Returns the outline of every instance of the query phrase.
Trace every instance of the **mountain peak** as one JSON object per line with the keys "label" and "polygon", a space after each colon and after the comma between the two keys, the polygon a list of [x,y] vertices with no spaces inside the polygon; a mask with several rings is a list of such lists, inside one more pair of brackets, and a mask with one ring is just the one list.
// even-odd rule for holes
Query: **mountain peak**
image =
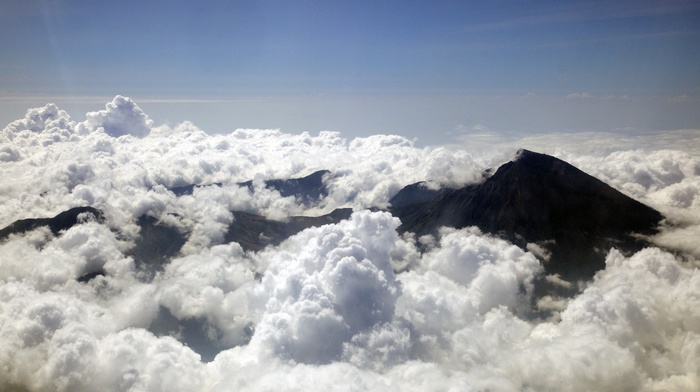
{"label": "mountain peak", "polygon": [[525,149],[520,148],[522,149],[518,149],[515,155],[515,159],[513,160],[516,160],[522,157],[537,156],[547,156],[544,154],[538,153]]}
{"label": "mountain peak", "polygon": [[485,232],[503,237],[524,248],[532,242],[552,253],[545,266],[547,271],[571,278],[589,278],[598,270],[603,268],[605,253],[613,246],[627,251],[641,248],[644,244],[635,234],[654,234],[662,216],[659,212],[627,196],[559,158],[522,149],[513,160],[500,166],[496,172],[482,183],[444,192],[426,203],[404,207],[394,206],[392,211],[402,220],[401,231],[410,231],[420,235],[434,233],[441,226],[463,227],[476,226]]}

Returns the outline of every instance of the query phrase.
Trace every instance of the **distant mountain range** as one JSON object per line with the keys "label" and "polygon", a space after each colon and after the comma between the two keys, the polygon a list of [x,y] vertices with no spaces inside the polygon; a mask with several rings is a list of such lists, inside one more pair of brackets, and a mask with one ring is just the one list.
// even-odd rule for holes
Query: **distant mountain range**
{"label": "distant mountain range", "polygon": [[[627,196],[569,164],[554,157],[521,149],[513,160],[492,171],[487,171],[483,182],[457,189],[431,189],[425,182],[407,185],[391,199],[388,210],[402,221],[399,232],[412,232],[419,236],[436,233],[442,225],[458,228],[476,226],[484,232],[503,238],[520,247],[531,250],[543,263],[546,274],[557,274],[567,280],[590,279],[595,272],[603,268],[605,255],[612,246],[626,252],[632,252],[648,245],[645,236],[654,235],[663,216],[657,211]],[[352,209],[338,209],[329,214],[316,217],[293,216],[286,221],[276,221],[244,211],[233,211],[234,220],[224,236],[225,242],[237,242],[246,250],[255,251],[276,244],[306,228],[339,222],[350,217]],[[180,251],[189,235],[162,223],[152,216],[144,215],[137,220],[142,232],[130,254],[139,266],[151,276]],[[100,211],[88,206],[70,209],[52,218],[25,219],[17,221],[0,231],[0,241],[11,235],[46,226],[56,235],[81,222],[80,214],[89,214],[99,221],[105,219]],[[265,186],[279,191],[282,196],[293,196],[306,206],[316,203],[328,194],[323,180],[329,171],[318,171],[306,177],[264,181]],[[193,184],[170,189],[177,196],[190,195],[199,185]],[[94,271],[79,279],[85,281],[104,272]],[[237,184],[252,188],[252,181]]]}
{"label": "distant mountain range", "polygon": [[[327,189],[323,182],[323,177],[331,172],[327,170],[319,170],[303,178],[281,179],[275,179],[263,181],[264,187],[278,191],[282,197],[294,196],[307,206],[317,202],[328,194]],[[208,185],[203,185],[191,184],[169,188],[177,196],[192,195],[195,188],[207,186],[223,186],[221,182]],[[252,191],[254,186],[252,179],[248,181],[238,183],[237,185],[246,187]]]}

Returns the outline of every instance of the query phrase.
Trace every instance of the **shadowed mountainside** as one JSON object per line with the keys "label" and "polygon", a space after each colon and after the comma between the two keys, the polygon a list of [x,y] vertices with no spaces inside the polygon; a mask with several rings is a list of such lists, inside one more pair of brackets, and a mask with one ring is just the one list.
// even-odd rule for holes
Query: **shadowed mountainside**
{"label": "shadowed mountainside", "polygon": [[0,230],[0,241],[12,234],[19,234],[43,227],[48,227],[54,235],[58,235],[62,231],[66,230],[81,222],[81,213],[85,219],[90,219],[90,216],[101,223],[104,219],[102,212],[92,207],[86,206],[84,207],[76,207],[60,213],[52,218],[32,218],[19,220]]}
{"label": "shadowed mountainside", "polygon": [[[413,232],[417,235],[436,234],[441,226],[460,228],[477,225],[483,232],[499,236],[525,249],[532,250],[543,262],[546,274],[558,274],[566,280],[590,279],[596,271],[604,268],[604,257],[612,246],[626,252],[636,251],[649,244],[642,237],[654,234],[663,216],[655,210],[625,195],[564,161],[547,155],[521,150],[514,160],[503,165],[480,184],[467,186],[459,189],[432,189],[422,182],[407,186],[391,199],[390,212],[401,220],[400,232]],[[224,243],[237,242],[247,251],[257,251],[269,245],[275,245],[306,228],[339,222],[350,217],[352,209],[338,209],[327,215],[315,217],[291,217],[286,221],[276,221],[244,211],[233,211],[234,220],[225,233]],[[128,255],[134,257],[137,265],[153,274],[179,253],[190,234],[162,224],[155,218],[145,215],[136,221],[141,229],[140,236]],[[90,207],[77,207],[50,218],[25,219],[17,221],[0,231],[0,240],[14,233],[21,233],[46,225],[56,235],[78,223],[80,214],[88,213],[99,220],[103,219],[100,211]],[[328,193],[322,179],[329,171],[319,171],[305,177],[285,180],[267,180],[264,185],[279,191],[282,196],[292,196],[305,203],[316,202]],[[177,195],[191,194],[195,185],[171,189]],[[252,180],[238,185],[252,187]]]}
{"label": "shadowed mountainside", "polygon": [[[563,161],[547,155],[521,150],[516,159],[503,165],[481,184],[436,192],[431,200],[412,204],[396,203],[392,205],[391,212],[402,220],[399,232],[413,232],[418,235],[435,234],[440,226],[460,227],[477,226],[484,232],[502,237],[523,248],[534,243],[546,251],[538,255],[544,262],[546,272],[559,274],[566,279],[587,279],[604,267],[604,255],[613,246],[625,251],[635,251],[648,244],[636,234],[653,235],[663,217],[659,212],[625,195],[599,180]],[[411,198],[409,194],[403,194],[402,200]],[[425,192],[420,189],[413,191],[409,188],[406,192]],[[424,198],[422,194],[415,199]]]}
{"label": "shadowed mountainside", "polygon": [[269,245],[277,245],[289,237],[300,232],[306,228],[322,226],[323,225],[337,223],[350,217],[353,209],[347,208],[333,210],[330,214],[315,217],[299,216],[290,217],[287,221],[280,221],[270,220],[262,216],[245,212],[238,211],[234,212],[234,221],[229,227],[224,239],[225,243],[234,242],[239,243],[244,250],[248,250],[257,251]]}
{"label": "shadowed mountainside", "polygon": [[[264,183],[266,188],[277,190],[282,197],[294,196],[305,205],[310,205],[317,202],[328,194],[327,189],[323,181],[323,177],[331,172],[327,170],[320,170],[302,178],[278,179],[266,180]],[[245,186],[252,190],[253,188],[253,181],[251,180],[237,184],[240,186]]]}
{"label": "shadowed mountainside", "polygon": [[[327,170],[320,170],[302,178],[280,179],[273,179],[264,181],[264,187],[278,191],[282,197],[294,196],[302,203],[307,206],[319,201],[328,194],[327,189],[323,181],[323,177],[331,172]],[[211,186],[222,186],[222,183],[215,183],[207,185],[201,185],[193,184],[169,188],[177,196],[191,195],[196,187]],[[237,183],[238,186],[245,187],[252,191],[253,189],[253,180]]]}
{"label": "shadowed mountainside", "polygon": [[[314,217],[300,216],[294,216],[285,221],[271,220],[259,215],[241,211],[233,211],[234,220],[229,226],[224,237],[224,243],[236,242],[246,251],[258,251],[269,245],[277,245],[289,237],[307,228],[336,223],[349,218],[352,213],[352,209],[346,208],[335,210],[329,214]],[[136,260],[137,267],[146,271],[148,277],[152,277],[155,272],[161,270],[170,259],[178,254],[182,246],[186,243],[189,233],[184,233],[175,228],[162,224],[152,217],[144,215],[138,221],[141,231],[134,247],[127,253]]]}

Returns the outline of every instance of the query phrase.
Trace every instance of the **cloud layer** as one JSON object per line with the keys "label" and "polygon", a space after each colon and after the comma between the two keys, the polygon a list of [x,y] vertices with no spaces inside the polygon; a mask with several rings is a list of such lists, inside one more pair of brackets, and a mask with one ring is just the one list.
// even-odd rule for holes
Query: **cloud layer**
{"label": "cloud layer", "polygon": [[[542,267],[534,254],[474,229],[443,229],[437,237],[398,236],[399,221],[387,213],[364,210],[385,204],[402,186],[428,179],[436,185],[459,186],[480,180],[483,170],[508,160],[510,152],[472,154],[440,148],[418,148],[400,136],[380,135],[349,140],[334,132],[293,135],[274,130],[237,130],[225,135],[208,135],[189,122],[171,127],[154,125],[132,100],[118,96],[101,111],[88,114],[86,122],[76,122],[53,104],[28,111],[26,117],[9,124],[0,135],[0,228],[22,218],[53,216],[71,207],[89,205],[104,210],[106,222],[87,221],[55,236],[46,228],[8,237],[0,247],[0,389],[40,391],[165,391],[356,390],[639,391],[688,391],[700,389],[700,277],[695,263],[700,254],[693,240],[700,231],[700,160],[679,151],[617,151],[600,156],[560,150],[558,156],[630,195],[663,211],[673,225],[653,240],[660,246],[674,248],[677,253],[653,247],[628,256],[611,249],[604,269],[573,298],[535,297],[533,282],[542,276]],[[237,243],[223,244],[225,230],[234,219],[231,210],[244,210],[280,220],[295,214],[320,214],[339,207],[355,208],[350,220],[310,229],[258,252],[244,252]],[[190,235],[182,251],[151,279],[143,279],[128,251],[139,236],[138,218],[145,214]],[[329,169],[328,196],[309,209],[299,201],[263,187],[266,179],[300,177],[321,169]],[[178,197],[167,188],[190,184],[215,184]],[[76,278],[99,269],[105,273],[83,284]],[[251,179],[253,191],[236,184]]]}

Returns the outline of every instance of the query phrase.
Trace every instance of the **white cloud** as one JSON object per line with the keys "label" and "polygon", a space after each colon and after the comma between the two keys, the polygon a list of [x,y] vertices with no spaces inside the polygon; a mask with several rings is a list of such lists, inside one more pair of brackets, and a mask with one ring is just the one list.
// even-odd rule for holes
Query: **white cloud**
{"label": "white cloud", "polygon": [[590,93],[586,92],[581,92],[579,93],[571,93],[566,96],[567,99],[582,99],[591,98],[592,96]]}
{"label": "white cloud", "polygon": [[467,287],[468,297],[473,307],[484,313],[497,305],[509,306],[514,309],[517,305],[519,291],[523,288],[529,292],[532,288],[532,279],[541,272],[541,266],[534,256],[507,242],[481,235],[478,229],[472,228],[458,231],[447,229],[442,231],[439,247],[425,254],[419,268],[438,273],[460,285]]}
{"label": "white cloud", "polygon": [[147,136],[151,129],[152,122],[148,117],[131,99],[121,96],[116,96],[113,100],[105,105],[105,110],[88,113],[86,121],[77,127],[81,130],[93,131],[99,128],[103,129],[108,135],[115,137],[126,135],[132,135],[138,137]]}
{"label": "white cloud", "polygon": [[[224,135],[208,135],[190,123],[154,127],[143,112],[127,98],[118,97],[80,124],[53,105],[28,111],[26,118],[13,122],[0,133],[0,227],[19,219],[52,216],[73,206],[91,205],[104,211],[107,221],[81,223],[55,236],[46,228],[8,237],[0,245],[0,390],[17,387],[33,391],[150,390],[396,390],[404,391],[449,390],[697,390],[700,384],[700,276],[697,272],[699,212],[700,162],[693,153],[671,150],[591,151],[584,149],[561,149],[555,154],[632,196],[663,211],[676,226],[654,237],[655,244],[681,250],[678,256],[652,247],[629,257],[612,250],[604,268],[575,298],[541,297],[533,301],[533,281],[543,270],[533,254],[474,229],[446,229],[431,237],[398,236],[398,221],[386,213],[363,211],[364,207],[384,205],[402,186],[427,179],[452,187],[479,181],[483,169],[503,160],[504,154],[482,152],[479,157],[442,148],[417,148],[405,137],[380,135],[349,140],[334,132],[292,135],[274,130],[240,130]],[[350,220],[301,232],[282,243],[259,252],[244,252],[238,244],[221,244],[234,210],[246,210],[278,219],[301,213],[320,214],[344,205],[356,209]],[[145,213],[190,235],[184,250],[150,281],[140,281],[133,258],[124,256],[139,234],[136,219]],[[300,177],[327,168],[329,196],[310,209],[261,185],[265,179]],[[184,329],[194,321],[218,355],[207,364]],[[152,334],[165,307],[176,324],[164,337]],[[167,188],[195,183],[223,185],[196,188],[192,195],[177,197]],[[80,275],[101,269],[106,273],[83,284],[75,281]],[[543,308],[557,313],[546,321],[534,317]],[[256,186],[253,192],[236,184],[251,179]],[[551,275],[546,280],[564,286],[570,285]]]}
{"label": "white cloud", "polygon": [[18,161],[21,159],[21,155],[17,149],[10,146],[5,146],[1,148],[0,149],[0,162],[11,162]]}
{"label": "white cloud", "polygon": [[48,104],[42,108],[28,109],[24,119],[16,120],[7,125],[3,131],[4,136],[11,139],[19,133],[23,131],[40,132],[50,131],[56,129],[60,130],[73,128],[74,123],[70,121],[70,117],[67,112],[61,110],[54,104]]}
{"label": "white cloud", "polygon": [[666,216],[669,226],[651,240],[659,246],[682,250],[697,259],[700,255],[695,234],[700,232],[700,198],[697,193],[700,188],[700,161],[695,155],[685,152],[670,150],[649,151],[639,150],[614,152],[606,156],[584,155],[577,155],[569,153],[561,153],[562,158],[568,161],[632,197],[660,210]]}
{"label": "white cloud", "polygon": [[390,253],[398,237],[396,230],[399,221],[386,213],[356,212],[350,220],[338,224],[305,231],[289,240],[282,246],[283,252],[270,257],[271,267],[263,277],[262,284],[271,296],[266,305],[266,311],[257,327],[251,344],[259,344],[284,358],[288,358],[301,363],[327,363],[342,358],[345,343],[349,343],[358,333],[365,333],[392,320],[396,301],[401,291],[391,266]]}

